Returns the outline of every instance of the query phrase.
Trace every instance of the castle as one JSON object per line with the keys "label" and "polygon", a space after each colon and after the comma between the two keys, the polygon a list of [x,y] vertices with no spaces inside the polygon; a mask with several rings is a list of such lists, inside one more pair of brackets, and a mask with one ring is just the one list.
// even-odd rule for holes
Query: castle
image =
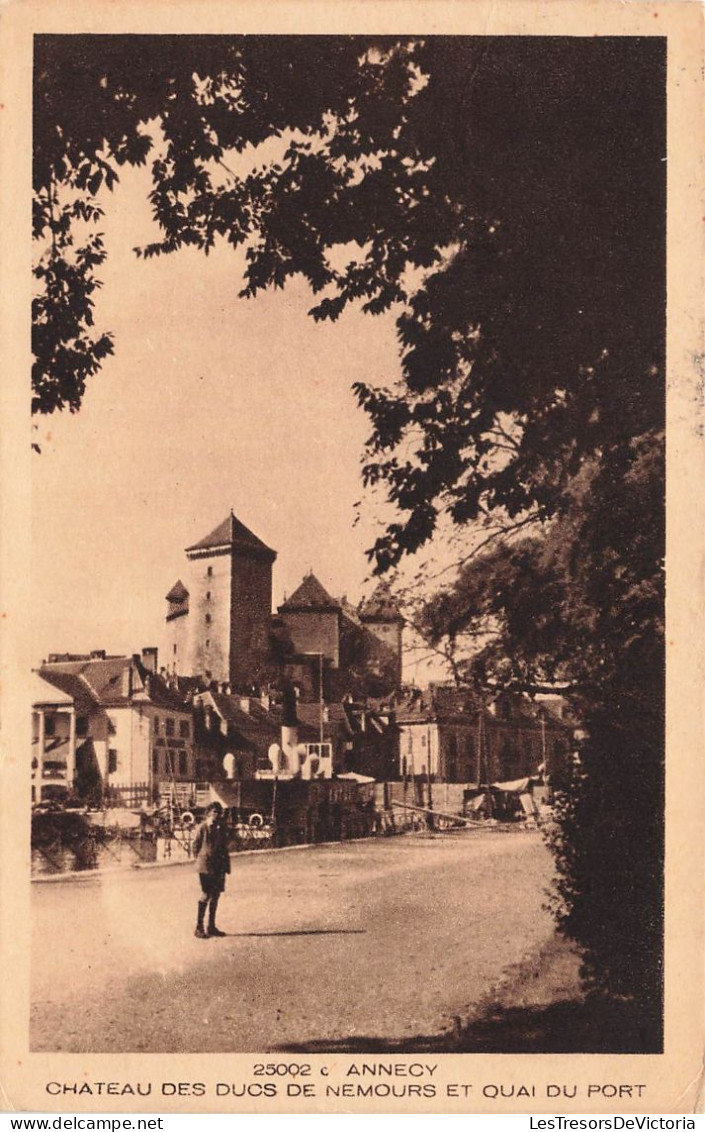
{"label": "castle", "polygon": [[331,596],[311,571],[296,589],[272,614],[272,570],[277,554],[230,512],[229,516],[201,540],[186,549],[186,572],[166,594],[167,668],[171,674],[194,678],[204,684],[242,693],[258,692],[283,680],[293,684],[302,702],[324,697],[331,700],[351,696],[389,694],[401,684],[403,618],[387,586],[381,582],[371,596],[357,607]]}

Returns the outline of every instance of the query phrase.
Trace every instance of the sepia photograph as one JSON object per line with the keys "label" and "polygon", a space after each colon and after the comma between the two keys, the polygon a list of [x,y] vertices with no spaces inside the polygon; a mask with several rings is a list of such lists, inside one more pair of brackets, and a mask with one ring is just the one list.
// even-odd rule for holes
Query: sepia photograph
{"label": "sepia photograph", "polygon": [[[666,1030],[666,584],[666,410],[674,373],[666,339],[670,42],[654,18],[652,34],[507,33],[455,34],[402,19],[390,30],[171,31],[33,29],[31,44],[31,409],[25,669],[28,750],[20,752],[27,875],[27,1054],[58,1056],[221,1055],[216,1083],[197,1073],[168,1091],[145,1073],[85,1074],[70,1057],[42,1080],[43,1105],[103,1104],[109,1079],[122,1103],[298,1104],[301,1109],[402,1103],[400,1111],[485,1104],[641,1108],[649,1097],[634,1070],[539,1088],[525,1075],[476,1075],[481,1064],[451,1055],[653,1055],[667,1053]],[[224,1070],[225,1054],[256,1055],[245,1073]]]}

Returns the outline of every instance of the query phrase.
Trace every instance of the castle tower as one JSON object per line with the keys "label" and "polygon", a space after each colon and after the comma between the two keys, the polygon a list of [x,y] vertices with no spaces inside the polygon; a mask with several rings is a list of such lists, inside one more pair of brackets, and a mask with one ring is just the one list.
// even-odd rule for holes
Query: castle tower
{"label": "castle tower", "polygon": [[360,603],[358,614],[361,622],[385,648],[389,656],[393,659],[395,682],[398,687],[402,681],[402,635],[404,619],[392,594],[388,583],[381,581],[370,597]]}
{"label": "castle tower", "polygon": [[188,633],[189,593],[180,578],[170,590],[166,596],[167,607],[166,622],[167,626],[166,659],[166,666],[169,672],[181,675],[188,674],[186,666],[190,663]]}
{"label": "castle tower", "polygon": [[296,590],[278,609],[287,629],[295,651],[301,654],[320,654],[337,669],[340,663],[340,624],[341,608],[340,603],[331,597],[313,573],[309,572]]}
{"label": "castle tower", "polygon": [[180,673],[228,684],[235,690],[249,690],[269,656],[269,635],[272,601],[272,566],[277,555],[233,515],[232,510],[229,516],[203,539],[186,549],[189,568],[187,579],[188,586],[174,587],[167,596],[170,606],[167,619],[178,654],[179,641],[173,631],[180,620],[188,624],[186,632],[179,628],[178,633],[187,640],[184,659],[177,669]]}

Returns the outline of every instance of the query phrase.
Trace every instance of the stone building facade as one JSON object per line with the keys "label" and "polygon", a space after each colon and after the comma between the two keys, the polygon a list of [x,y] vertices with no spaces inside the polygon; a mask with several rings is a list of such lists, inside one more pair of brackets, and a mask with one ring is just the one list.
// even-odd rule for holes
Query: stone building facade
{"label": "stone building facade", "polygon": [[198,677],[206,683],[228,684],[243,690],[261,678],[270,660],[270,625],[272,601],[272,566],[277,555],[235,517],[231,510],[230,515],[203,539],[186,549],[187,566],[186,583],[179,580],[167,594],[167,667],[173,674]]}
{"label": "stone building facade", "polygon": [[272,567],[277,555],[230,512],[229,516],[203,539],[186,549],[186,572],[166,594],[166,667],[169,674],[194,678],[204,687],[214,685],[245,696],[282,681],[294,682],[301,698],[339,700],[346,695],[380,695],[393,691],[401,681],[403,619],[388,590],[381,586],[359,607],[331,596],[311,571],[296,589],[272,614]]}

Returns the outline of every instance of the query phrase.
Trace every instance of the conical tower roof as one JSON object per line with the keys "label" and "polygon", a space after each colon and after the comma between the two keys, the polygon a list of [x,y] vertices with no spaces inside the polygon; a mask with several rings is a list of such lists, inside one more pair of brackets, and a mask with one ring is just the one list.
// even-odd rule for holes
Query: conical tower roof
{"label": "conical tower roof", "polygon": [[404,620],[397,603],[387,582],[381,581],[373,592],[371,596],[360,603],[359,616],[363,622],[403,622]]}
{"label": "conical tower roof", "polygon": [[189,597],[189,592],[180,579],[172,586],[172,587],[166,596],[166,600],[170,602],[181,602]]}
{"label": "conical tower roof", "polygon": [[228,517],[200,541],[185,549],[187,554],[205,553],[209,551],[225,550],[233,548],[246,552],[253,552],[263,556],[269,556],[273,561],[277,553],[265,545],[254,533],[235,517],[232,510]]}
{"label": "conical tower roof", "polygon": [[312,611],[324,612],[331,611],[339,611],[341,607],[339,602],[332,598],[312,572],[310,572],[295,591],[279,608],[279,612]]}

